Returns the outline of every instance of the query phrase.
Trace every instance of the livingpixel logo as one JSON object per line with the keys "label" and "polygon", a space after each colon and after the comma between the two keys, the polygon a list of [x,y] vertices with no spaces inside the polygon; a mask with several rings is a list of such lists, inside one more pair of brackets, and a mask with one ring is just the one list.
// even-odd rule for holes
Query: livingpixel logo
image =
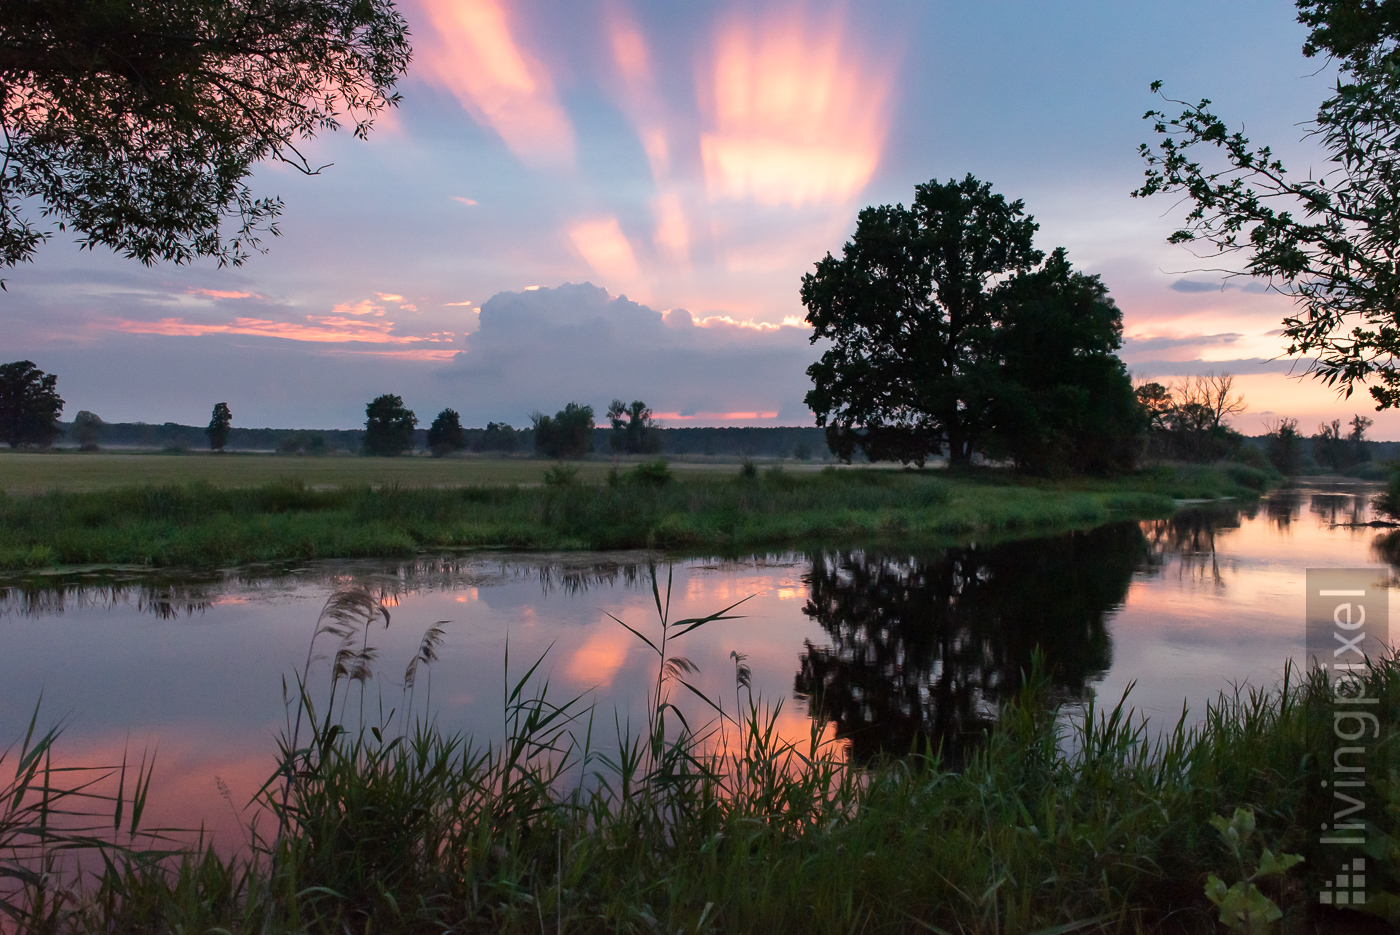
{"label": "livingpixel logo", "polygon": [[1366,904],[1366,851],[1376,806],[1371,792],[1373,772],[1381,766],[1371,756],[1380,740],[1380,721],[1372,709],[1380,699],[1365,696],[1368,661],[1379,658],[1388,648],[1389,571],[1383,568],[1320,568],[1306,571],[1307,601],[1306,651],[1309,665],[1325,670],[1331,685],[1331,720],[1335,749],[1323,762],[1322,791],[1328,795],[1329,820],[1320,824],[1318,842],[1336,849],[1338,871],[1319,891],[1319,902],[1334,906],[1353,906]]}

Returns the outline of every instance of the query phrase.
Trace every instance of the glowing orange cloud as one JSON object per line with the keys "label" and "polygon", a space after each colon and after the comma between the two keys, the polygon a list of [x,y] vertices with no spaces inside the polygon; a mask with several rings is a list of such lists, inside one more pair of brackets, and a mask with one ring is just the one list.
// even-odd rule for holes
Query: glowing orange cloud
{"label": "glowing orange cloud", "polygon": [[614,59],[622,75],[628,80],[634,82],[651,81],[651,73],[649,53],[644,39],[635,23],[623,15],[620,10],[614,9],[609,24],[609,33]]}
{"label": "glowing orange cloud", "polygon": [[333,309],[334,313],[342,315],[367,315],[381,317],[385,314],[383,307],[366,299],[352,305],[348,303],[337,304]]}
{"label": "glowing orange cloud", "polygon": [[656,218],[656,228],[653,237],[654,242],[659,249],[676,261],[684,262],[688,258],[689,248],[689,232],[684,210],[679,195],[674,192],[666,192],[653,200],[653,212]]}
{"label": "glowing orange cloud", "polygon": [[380,344],[409,344],[430,340],[423,337],[393,335],[389,333],[394,323],[390,321],[372,321],[334,316],[308,316],[306,324],[237,317],[232,324],[210,324],[186,321],[178,318],[166,318],[156,322],[131,321],[122,319],[111,323],[114,329],[129,333],[175,336],[200,336],[210,334],[239,334],[320,343],[358,342]]}
{"label": "glowing orange cloud", "polygon": [[701,80],[712,130],[701,135],[700,146],[710,198],[799,207],[812,203],[840,203],[861,191],[877,166],[885,137],[891,76],[887,70],[861,61],[843,43],[841,24],[806,29],[804,12],[796,9],[759,24],[737,18],[719,33],[709,75]]}
{"label": "glowing orange cloud", "polygon": [[236,299],[253,297],[253,293],[245,292],[202,289],[191,289],[189,293],[219,299]]}
{"label": "glowing orange cloud", "polygon": [[417,308],[415,304],[408,302],[403,296],[395,294],[376,293],[377,297],[382,301],[389,302],[399,305],[401,309],[405,311],[416,312]]}
{"label": "glowing orange cloud", "polygon": [[638,266],[630,244],[620,227],[616,217],[610,217],[578,223],[569,229],[569,236],[574,246],[593,269],[610,282],[631,281],[638,276]]}
{"label": "glowing orange cloud", "polygon": [[495,130],[515,154],[533,163],[568,164],[573,160],[574,140],[572,125],[555,96],[549,71],[521,47],[514,36],[504,0],[420,0],[433,31],[423,37],[416,50],[422,72],[452,92],[475,119]]}

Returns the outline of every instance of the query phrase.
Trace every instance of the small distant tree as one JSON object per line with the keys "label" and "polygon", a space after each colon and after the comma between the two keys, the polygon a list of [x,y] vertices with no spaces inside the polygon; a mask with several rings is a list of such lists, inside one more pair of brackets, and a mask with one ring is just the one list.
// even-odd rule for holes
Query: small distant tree
{"label": "small distant tree", "polygon": [[210,421],[204,432],[209,436],[211,450],[222,451],[226,444],[231,427],[232,414],[226,402],[219,402],[214,406]]}
{"label": "small distant tree", "polygon": [[584,457],[591,448],[591,437],[594,426],[594,415],[592,407],[571,402],[552,417],[536,412],[531,416],[534,429],[535,454],[552,459],[576,459]]}
{"label": "small distant tree", "polygon": [[1320,423],[1317,431],[1311,439],[1313,457],[1319,464],[1333,471],[1341,471],[1347,467],[1346,442],[1341,433],[1341,420],[1335,419],[1328,423]]}
{"label": "small distant tree", "polygon": [[607,414],[612,430],[610,445],[614,451],[624,453],[658,453],[661,449],[661,437],[656,427],[652,412],[643,401],[635,400],[629,405],[624,405],[620,399],[613,399]]}
{"label": "small distant tree", "polygon": [[64,404],[56,389],[56,375],[43,373],[32,361],[25,360],[0,365],[0,438],[14,448],[24,445],[34,445],[45,449],[63,434],[57,423]]}
{"label": "small distant tree", "polygon": [[1149,422],[1149,448],[1154,456],[1205,463],[1226,456],[1240,448],[1244,438],[1229,425],[1229,420],[1247,409],[1244,397],[1233,392],[1234,377],[1228,373],[1212,373],[1185,378],[1168,386],[1153,382],[1142,384],[1136,391],[1137,402],[1144,411]]}
{"label": "small distant tree", "polygon": [[396,456],[413,449],[413,437],[418,421],[416,415],[405,407],[401,397],[393,394],[383,394],[367,404],[363,450],[367,455]]}
{"label": "small distant tree", "polygon": [[74,420],[73,433],[74,439],[83,451],[94,451],[98,450],[102,430],[104,425],[103,420],[95,414],[86,410],[80,410]]}
{"label": "small distant tree", "polygon": [[1352,465],[1368,462],[1371,458],[1371,453],[1367,444],[1366,433],[1374,423],[1373,419],[1358,414],[1353,416],[1347,438]]}
{"label": "small distant tree", "polygon": [[510,424],[489,422],[483,434],[473,448],[479,451],[495,451],[508,452],[517,450],[520,445],[519,434]]}
{"label": "small distant tree", "polygon": [[459,413],[447,407],[437,415],[427,432],[427,443],[434,457],[441,457],[454,451],[462,450],[466,445],[464,432],[460,422]]}
{"label": "small distant tree", "polygon": [[1271,464],[1287,477],[1297,474],[1301,465],[1302,445],[1302,436],[1297,432],[1298,419],[1281,418],[1266,425],[1267,432],[1265,441],[1266,455]]}
{"label": "small distant tree", "polygon": [[1167,386],[1157,382],[1147,382],[1136,388],[1135,395],[1149,420],[1149,431],[1167,431],[1168,421],[1173,405],[1171,393]]}

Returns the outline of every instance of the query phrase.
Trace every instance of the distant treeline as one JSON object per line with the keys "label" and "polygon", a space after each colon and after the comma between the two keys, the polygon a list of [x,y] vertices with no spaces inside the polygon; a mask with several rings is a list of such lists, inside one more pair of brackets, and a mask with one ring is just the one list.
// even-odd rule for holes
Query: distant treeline
{"label": "distant treeline", "polygon": [[[821,460],[830,458],[823,429],[811,427],[689,427],[656,429],[662,443],[661,454],[806,458]],[[360,452],[364,430],[309,430],[266,428],[243,428],[231,427],[226,444],[228,450],[304,453]],[[170,422],[160,424],[103,422],[98,443],[103,448],[181,449],[202,450],[210,446],[204,426],[191,426]],[[487,429],[476,428],[463,430],[468,451],[498,450],[501,446],[487,438]],[[526,457],[534,451],[533,429],[527,428],[512,433],[516,446],[508,450]],[[611,456],[611,428],[594,428],[593,451],[600,456]],[[65,435],[58,444],[75,444],[72,422],[58,423]],[[417,429],[414,439],[416,449],[428,448],[426,429]]]}

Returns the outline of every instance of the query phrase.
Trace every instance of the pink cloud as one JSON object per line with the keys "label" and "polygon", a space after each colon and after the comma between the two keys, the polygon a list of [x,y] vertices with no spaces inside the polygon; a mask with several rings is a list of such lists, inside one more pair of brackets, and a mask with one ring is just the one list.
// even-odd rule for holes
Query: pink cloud
{"label": "pink cloud", "polygon": [[573,127],[555,95],[550,71],[518,42],[504,0],[419,0],[430,27],[415,45],[416,63],[429,78],[452,92],[475,119],[496,131],[512,151],[528,161],[550,165],[571,164],[574,152]]}
{"label": "pink cloud", "polygon": [[189,293],[217,299],[237,299],[254,297],[253,293],[248,292],[202,289],[191,289]]}
{"label": "pink cloud", "polygon": [[678,413],[655,413],[654,417],[660,420],[684,422],[691,421],[708,423],[770,420],[778,418],[778,411],[749,411],[697,413],[682,415]]}
{"label": "pink cloud", "polygon": [[423,337],[394,335],[389,333],[394,323],[390,321],[373,321],[335,316],[321,316],[307,315],[305,324],[239,317],[229,324],[191,322],[180,318],[166,318],[153,322],[119,319],[110,323],[110,327],[128,333],[174,336],[200,336],[212,334],[235,334],[277,338],[314,343],[332,343],[355,342],[381,344],[406,344],[422,342],[429,339]]}
{"label": "pink cloud", "polygon": [[847,46],[841,22],[818,27],[804,10],[791,9],[763,20],[735,17],[719,33],[712,58],[701,81],[702,99],[711,127],[699,140],[710,198],[793,206],[846,202],[862,190],[878,165],[887,129],[892,73],[890,66]]}
{"label": "pink cloud", "polygon": [[637,262],[631,246],[621,229],[617,217],[607,217],[577,223],[569,229],[569,236],[573,244],[585,261],[607,281],[613,283],[625,283],[635,280],[639,272]]}

